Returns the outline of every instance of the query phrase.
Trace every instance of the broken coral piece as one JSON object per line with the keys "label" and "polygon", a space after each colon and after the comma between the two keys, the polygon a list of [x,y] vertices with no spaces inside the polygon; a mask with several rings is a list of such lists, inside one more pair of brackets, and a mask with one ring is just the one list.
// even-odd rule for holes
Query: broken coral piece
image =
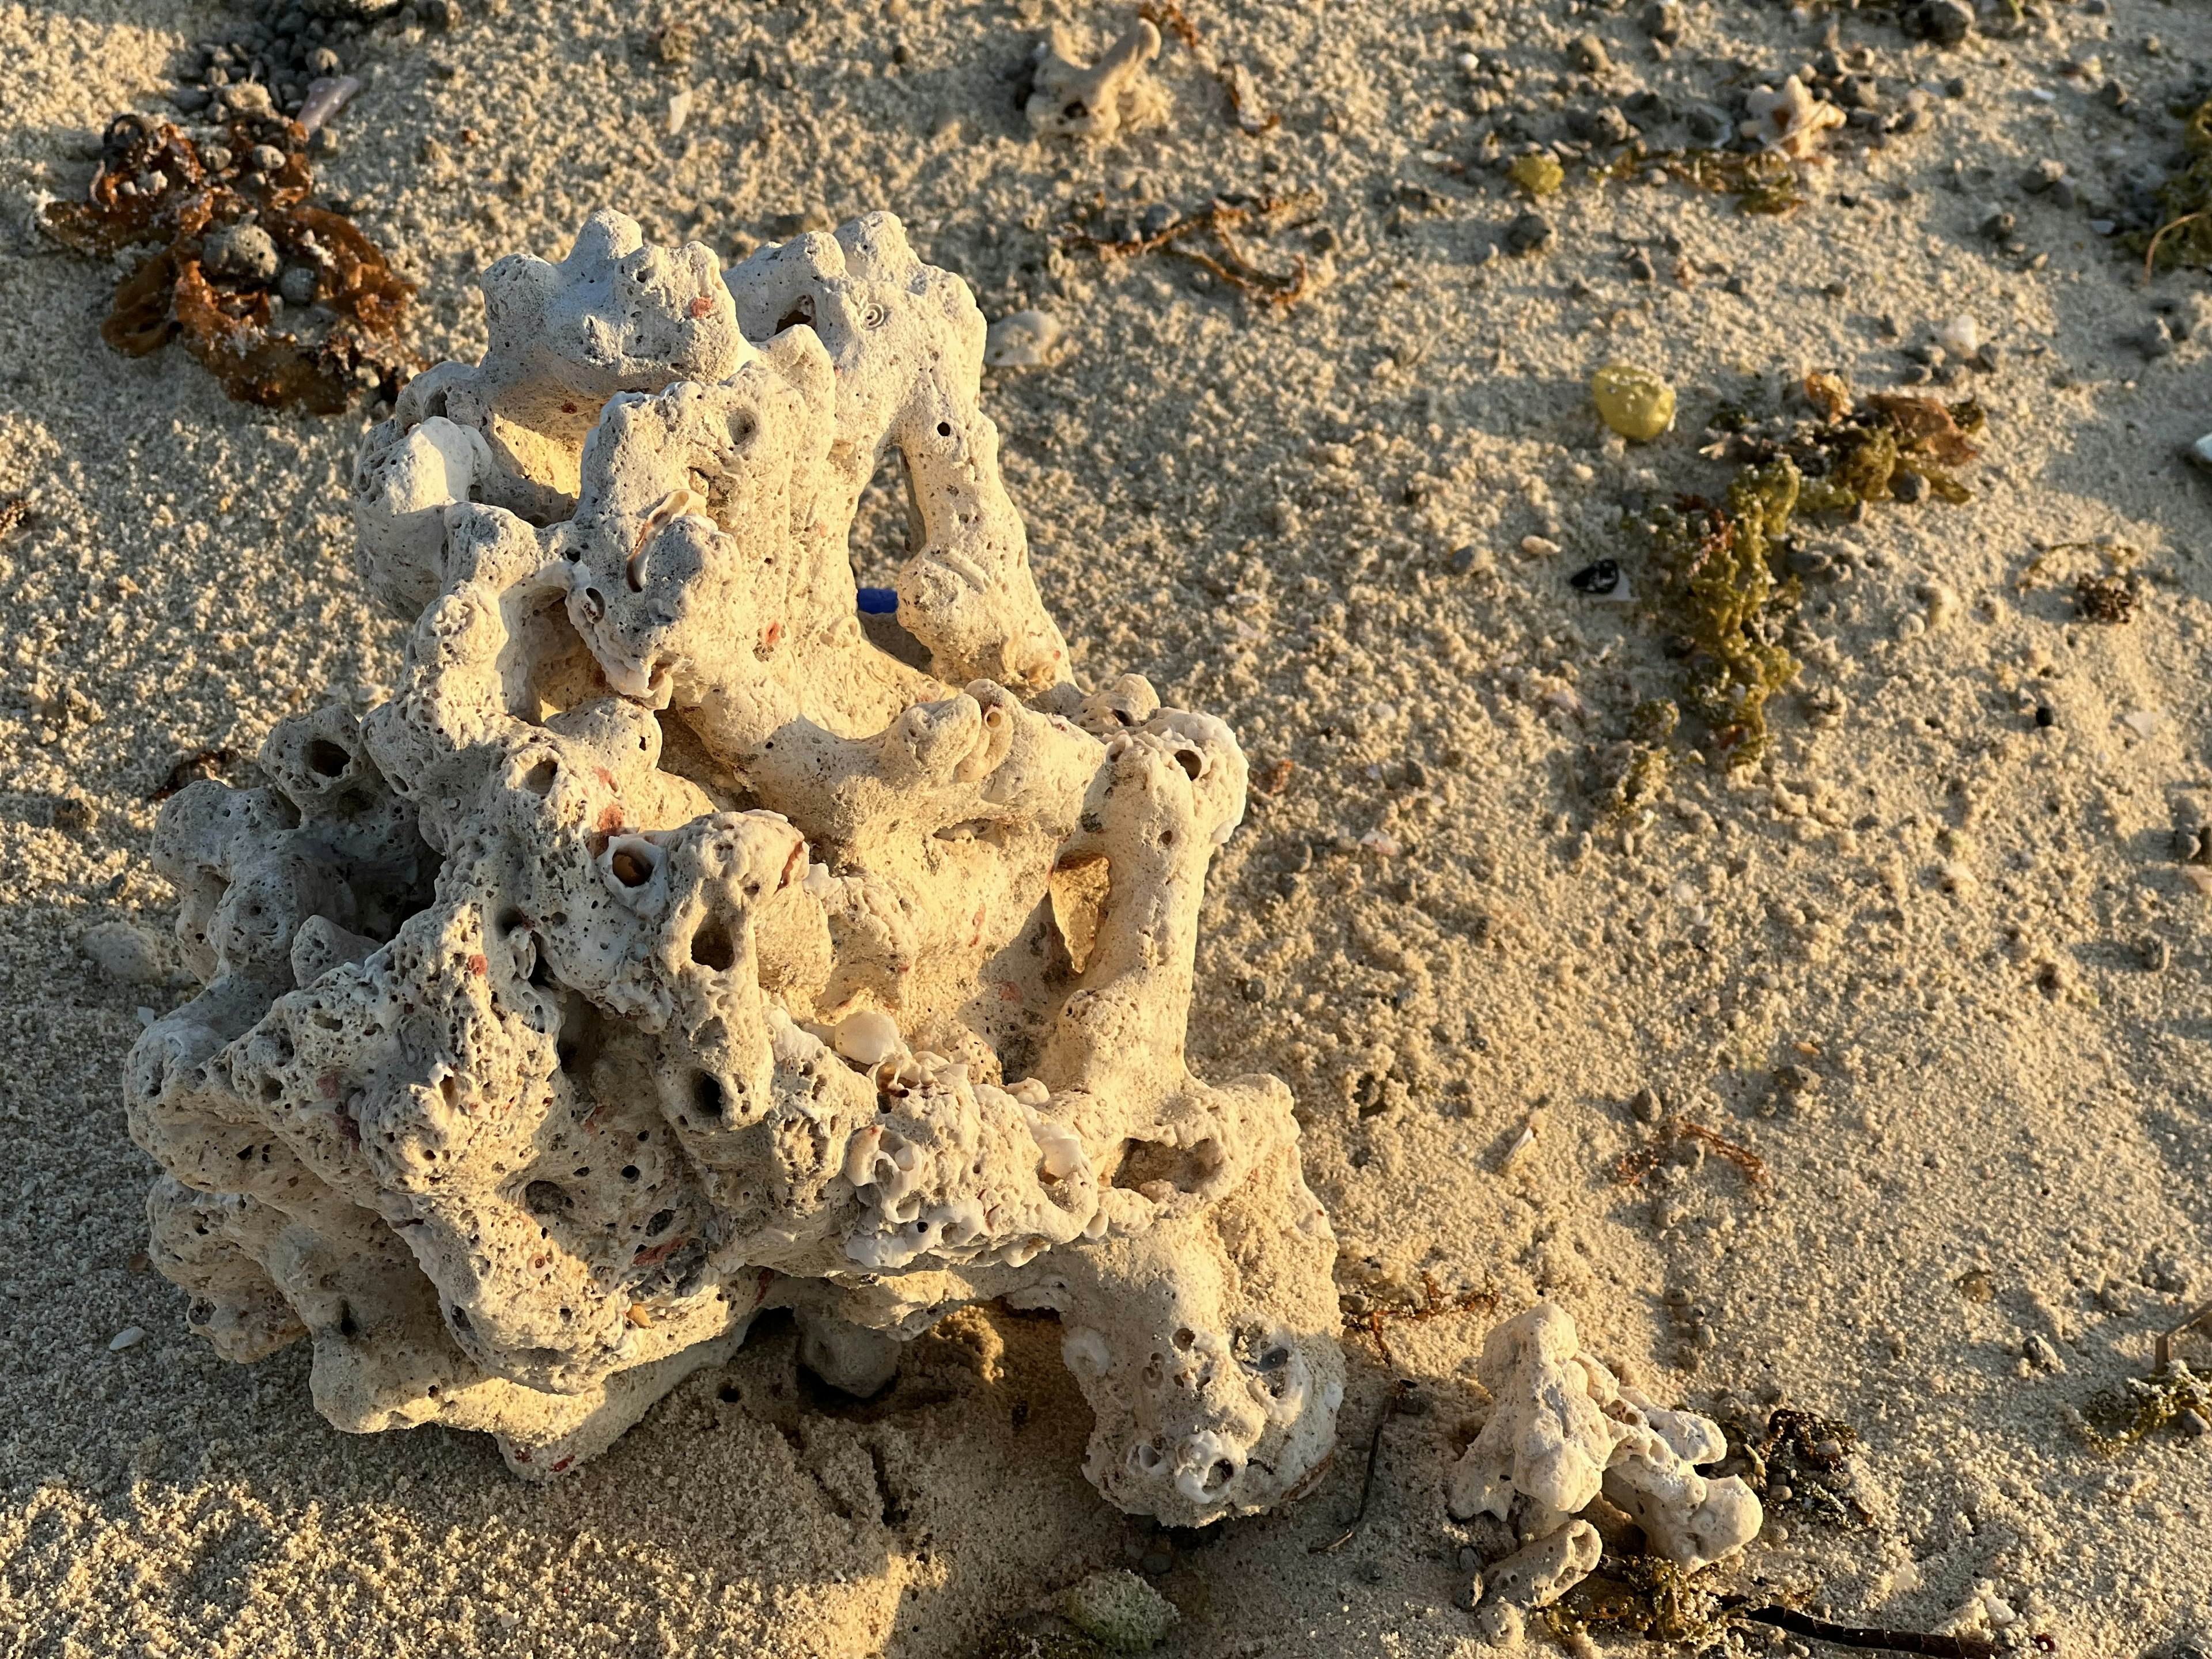
{"label": "broken coral piece", "polygon": [[1845,112],[1835,104],[1815,99],[1797,76],[1791,75],[1778,91],[1763,86],[1753,88],[1745,98],[1749,118],[1741,126],[1745,137],[1758,139],[1765,149],[1800,161],[1812,158],[1824,147],[1826,131],[1845,124]]}
{"label": "broken coral piece", "polygon": [[1157,125],[1166,117],[1167,97],[1144,71],[1158,56],[1162,44],[1158,29],[1149,18],[1141,17],[1095,64],[1087,66],[1073,60],[1068,36],[1058,27],[1035,48],[1030,92],[1024,110],[1032,129],[1041,135],[1095,141],[1109,140],[1122,130]]}
{"label": "broken coral piece", "polygon": [[[415,286],[392,271],[384,255],[349,218],[308,204],[312,188],[302,127],[271,115],[241,115],[228,126],[225,143],[198,147],[175,126],[128,114],[112,122],[104,138],[103,164],[82,203],[50,202],[40,216],[47,230],[73,249],[106,259],[140,252],[118,288],[101,337],[125,356],[147,356],[178,336],[234,399],[275,408],[296,404],[315,414],[337,413],[361,392],[395,389],[405,356],[396,340]],[[295,327],[279,327],[279,315],[297,316]]]}
{"label": "broken coral piece", "polygon": [[[1058,1315],[1064,1355],[1095,1415],[1085,1474],[1119,1507],[1186,1526],[1272,1506],[1308,1485],[1328,1458],[1343,1386],[1329,1222],[1302,1177],[1290,1092],[1269,1076],[1201,1083],[1183,1057],[1206,871],[1243,814],[1246,761],[1220,720],[1167,708],[1133,676],[1086,696],[1038,592],[978,396],[986,326],[964,283],[919,261],[887,213],[765,248],[725,273],[703,246],[649,246],[631,219],[597,213],[560,263],[511,257],[485,276],[489,350],[418,375],[360,448],[354,507],[370,586],[414,623],[398,692],[359,720],[337,706],[281,722],[263,749],[261,787],[194,781],[162,813],[155,856],[183,896],[178,933],[204,994],[149,1027],[132,1054],[130,1123],[166,1171],[150,1201],[155,1262],[191,1295],[191,1323],[241,1361],[307,1336],[318,1408],[349,1431],[437,1423],[493,1432],[520,1473],[556,1474],[601,1449],[690,1371],[726,1358],[763,1308],[793,1310],[805,1363],[831,1384],[865,1395],[895,1373],[901,1345],[975,1302]],[[899,579],[897,618],[929,651],[927,672],[879,651],[860,630],[848,538],[863,489],[894,450],[910,486],[916,548]]]}
{"label": "broken coral piece", "polygon": [[[1510,1523],[1518,1537],[1533,1541],[1511,1560],[1534,1564],[1522,1577],[1542,1583],[1544,1601],[1516,1601],[1522,1611],[1548,1604],[1595,1568],[1597,1550],[1577,1542],[1589,1523],[1574,1517],[1601,1495],[1641,1525],[1654,1552],[1685,1571],[1693,1571],[1748,1543],[1762,1524],[1759,1500],[1740,1477],[1710,1480],[1697,1471],[1726,1455],[1726,1441],[1717,1424],[1692,1413],[1659,1407],[1581,1349],[1572,1318],[1554,1304],[1540,1303],[1494,1328],[1485,1340],[1476,1374],[1493,1399],[1489,1419],[1452,1470],[1446,1498],[1450,1514],[1462,1520],[1486,1514]],[[1505,1576],[1496,1567],[1485,1574],[1486,1601],[1501,1595]],[[1563,1540],[1547,1553],[1530,1554],[1538,1542]]]}

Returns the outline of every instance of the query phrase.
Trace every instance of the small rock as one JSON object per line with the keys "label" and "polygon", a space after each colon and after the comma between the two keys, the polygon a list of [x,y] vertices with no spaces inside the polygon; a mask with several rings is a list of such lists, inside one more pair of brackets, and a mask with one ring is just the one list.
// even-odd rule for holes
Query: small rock
{"label": "small rock", "polygon": [[228,170],[232,165],[234,158],[229,148],[218,143],[211,143],[200,148],[201,159],[207,170],[213,173],[220,173]]}
{"label": "small rock", "polygon": [[2017,220],[2015,216],[2008,211],[1999,211],[1984,221],[1981,227],[1981,234],[1989,240],[2002,242],[2011,239],[2017,230]]}
{"label": "small rock", "polygon": [[1001,318],[988,326],[984,351],[984,364],[993,368],[1031,368],[1047,364],[1051,349],[1063,336],[1062,326],[1054,316],[1041,310],[1028,309]]}
{"label": "small rock", "polygon": [[2174,349],[2174,342],[2162,322],[2153,322],[2142,330],[2133,341],[2136,349],[2148,360],[2158,360],[2171,355]]}
{"label": "small rock", "polygon": [[1626,263],[1630,276],[1636,281],[1649,283],[1656,280],[1656,270],[1648,254],[1639,249],[1632,255]]}
{"label": "small rock", "polygon": [[1610,429],[1632,441],[1647,443],[1671,428],[1676,413],[1676,397],[1673,386],[1655,372],[1632,365],[1614,362],[1600,369],[1590,381],[1591,394],[1601,419]]}
{"label": "small rock", "polygon": [[112,1338],[108,1346],[110,1352],[118,1352],[131,1348],[143,1340],[146,1334],[141,1326],[132,1325],[121,1329]]}
{"label": "small rock", "polygon": [[2030,194],[2045,193],[2066,177],[2065,165],[2053,159],[2045,159],[2038,163],[2022,180],[2022,188]]}
{"label": "small rock", "polygon": [[1711,145],[1719,143],[1731,133],[1733,124],[1726,113],[1710,106],[1700,106],[1692,109],[1686,118],[1686,123],[1692,139],[1702,144]]}
{"label": "small rock", "polygon": [[1576,123],[1577,136],[1594,144],[1604,146],[1617,146],[1626,143],[1635,134],[1635,130],[1622,110],[1618,106],[1607,105],[1578,115]]}
{"label": "small rock", "polygon": [[1586,33],[1577,37],[1567,48],[1567,57],[1575,67],[1584,73],[1595,76],[1602,75],[1609,71],[1612,66],[1603,41],[1596,34]]}
{"label": "small rock", "polygon": [[2191,466],[2212,474],[2212,433],[2201,437],[2185,447],[2183,453]]}
{"label": "small rock", "polygon": [[1655,0],[1644,9],[1641,19],[1642,26],[1647,33],[1662,44],[1671,45],[1679,41],[1682,32],[1682,14],[1679,0]]}
{"label": "small rock", "polygon": [[208,238],[204,246],[204,264],[214,273],[246,281],[266,283],[276,277],[282,262],[271,234],[256,224],[242,223],[231,226]]}
{"label": "small rock", "polygon": [[1165,1638],[1180,1618],[1179,1610],[1140,1577],[1123,1568],[1092,1573],[1068,1592],[1064,1608],[1068,1620],[1085,1633],[1121,1652],[1139,1652],[1152,1649]]}
{"label": "small rock", "polygon": [[1663,1115],[1663,1104],[1657,1091],[1647,1086],[1638,1092],[1630,1103],[1631,1114],[1640,1122],[1650,1124],[1656,1123]]}
{"label": "small rock", "polygon": [[1621,572],[1617,561],[1608,558],[1596,561],[1574,573],[1569,579],[1570,586],[1576,592],[1595,597],[1612,596],[1621,584]]}
{"label": "small rock", "polygon": [[1140,229],[1143,236],[1148,239],[1160,235],[1179,222],[1182,216],[1176,208],[1165,203],[1153,203],[1146,208],[1140,219]]}
{"label": "small rock", "polygon": [[1926,480],[1918,473],[1900,469],[1889,482],[1892,496],[1899,502],[1909,505],[1917,504],[1925,498],[1928,489]]}
{"label": "small rock", "polygon": [[287,305],[304,307],[313,303],[319,292],[319,276],[312,267],[293,266],[283,270],[278,284],[278,290]]}
{"label": "small rock", "polygon": [[99,924],[87,930],[78,939],[79,948],[110,977],[125,983],[154,984],[166,980],[167,969],[161,945],[153,934],[129,921],[115,921]]}
{"label": "small rock", "polygon": [[1533,557],[1555,557],[1561,550],[1560,544],[1544,537],[1532,534],[1523,538],[1519,546],[1524,555]]}
{"label": "small rock", "polygon": [[1508,228],[1505,235],[1505,246],[1511,253],[1522,256],[1540,253],[1551,248],[1556,239],[1556,231],[1551,222],[1542,215],[1531,211],[1518,215]]}
{"label": "small rock", "polygon": [[1906,33],[1946,48],[1960,46],[1974,27],[1975,11],[1966,0],[1924,0],[1923,3],[1904,14],[1902,21]]}
{"label": "small rock", "polygon": [[460,27],[465,16],[460,0],[415,0],[416,15],[425,27],[437,32],[452,32]]}
{"label": "small rock", "polygon": [[1978,322],[1972,315],[1962,314],[1938,323],[1932,331],[1936,343],[1954,356],[1971,357],[1980,349],[1981,337]]}

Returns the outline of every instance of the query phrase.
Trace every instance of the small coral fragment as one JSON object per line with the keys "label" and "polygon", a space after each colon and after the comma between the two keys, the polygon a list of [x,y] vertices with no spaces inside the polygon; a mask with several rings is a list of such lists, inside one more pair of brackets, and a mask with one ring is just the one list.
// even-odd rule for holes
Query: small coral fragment
{"label": "small coral fragment", "polygon": [[1845,112],[1834,104],[1815,99],[1797,76],[1792,74],[1778,91],[1764,86],[1753,88],[1745,99],[1748,118],[1741,129],[1746,137],[1757,139],[1768,149],[1802,161],[1816,155],[1824,145],[1826,131],[1845,124]]}
{"label": "small coral fragment", "polygon": [[1144,72],[1160,53],[1161,36],[1153,21],[1142,16],[1093,66],[1074,61],[1067,38],[1058,27],[1036,47],[1032,72],[1032,90],[1024,109],[1031,128],[1041,135],[1092,141],[1109,141],[1124,129],[1155,125],[1165,116],[1166,98]]}
{"label": "small coral fragment", "polygon": [[1498,1325],[1485,1340],[1476,1374],[1492,1398],[1491,1417],[1451,1472],[1448,1510],[1457,1519],[1488,1515],[1510,1522],[1525,1546],[1485,1571],[1477,1627],[1495,1641],[1518,1632],[1517,1614],[1549,1606],[1597,1567],[1598,1536],[1588,1521],[1575,1517],[1601,1495],[1638,1521],[1656,1553],[1685,1571],[1693,1571],[1748,1543],[1762,1524],[1760,1501],[1739,1476],[1709,1480],[1696,1470],[1726,1455],[1726,1442],[1718,1425],[1696,1414],[1659,1407],[1581,1349],[1573,1321],[1563,1310],[1544,1302]]}

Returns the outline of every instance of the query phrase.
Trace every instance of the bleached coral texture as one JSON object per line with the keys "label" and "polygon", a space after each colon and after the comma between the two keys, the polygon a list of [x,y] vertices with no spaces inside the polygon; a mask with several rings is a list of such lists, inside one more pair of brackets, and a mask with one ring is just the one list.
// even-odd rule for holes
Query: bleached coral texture
{"label": "bleached coral texture", "polygon": [[1158,28],[1149,18],[1140,17],[1095,64],[1086,65],[1077,60],[1065,32],[1057,27],[1033,50],[1030,92],[1024,110],[1032,129],[1042,136],[1090,141],[1109,141],[1125,130],[1157,125],[1166,116],[1167,98],[1145,71],[1160,53],[1162,40]]}
{"label": "bleached coral texture", "polygon": [[[1167,708],[1134,677],[1086,695],[1038,592],[978,393],[986,329],[963,283],[920,262],[888,214],[764,249],[726,274],[703,246],[652,247],[629,218],[600,212],[564,260],[502,259],[484,278],[489,350],[420,375],[362,444],[354,487],[359,540],[372,587],[414,623],[401,690],[358,721],[335,707],[278,726],[253,789],[195,783],[164,811],[156,856],[184,898],[178,933],[204,993],[146,1031],[131,1060],[131,1131],[167,1170],[150,1201],[157,1263],[192,1295],[191,1321],[234,1359],[309,1337],[318,1406],[348,1430],[438,1423],[493,1431],[518,1470],[552,1474],[599,1449],[690,1370],[726,1357],[764,1307],[793,1309],[808,1364],[842,1388],[880,1387],[906,1341],[961,1305],[994,1299],[1060,1316],[1067,1360],[1096,1413],[1086,1474],[1119,1506],[1187,1525],[1277,1503],[1322,1467],[1341,1394],[1329,1224],[1302,1178],[1289,1092],[1273,1077],[1201,1084],[1183,1055],[1207,865],[1243,812],[1246,763],[1221,721]],[[895,452],[912,507],[896,620],[927,649],[927,672],[879,650],[860,629],[847,538],[863,490]]]}
{"label": "bleached coral texture", "polygon": [[1601,1495],[1641,1525],[1654,1552],[1679,1566],[1693,1571],[1743,1546],[1758,1534],[1763,1517],[1759,1498],[1739,1476],[1708,1480],[1697,1470],[1726,1456],[1726,1441],[1717,1424],[1692,1413],[1660,1407],[1582,1350],[1572,1317],[1554,1304],[1540,1303],[1496,1327],[1486,1337],[1477,1366],[1477,1378],[1493,1397],[1490,1417],[1451,1472],[1447,1498],[1449,1514],[1462,1520],[1485,1514],[1510,1523],[1523,1548],[1486,1573],[1484,1612],[1498,1609],[1481,1627],[1493,1639],[1507,1644],[1518,1627],[1517,1613],[1547,1605],[1593,1571],[1598,1560],[1597,1536],[1587,1521],[1574,1518]]}

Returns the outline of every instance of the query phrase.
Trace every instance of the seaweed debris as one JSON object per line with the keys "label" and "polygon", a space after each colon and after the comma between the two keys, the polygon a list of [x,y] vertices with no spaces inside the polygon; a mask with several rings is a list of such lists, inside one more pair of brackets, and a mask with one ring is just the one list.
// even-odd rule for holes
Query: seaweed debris
{"label": "seaweed debris", "polygon": [[1633,143],[1606,168],[1601,176],[1615,182],[1625,182],[1658,171],[1702,192],[1731,196],[1739,211],[1751,216],[1784,216],[1808,204],[1797,164],[1780,151],[1745,152],[1699,147],[1652,151]]}
{"label": "seaweed debris", "polygon": [[1661,603],[1679,628],[1690,664],[1681,687],[1681,702],[1706,722],[1731,764],[1749,763],[1763,750],[1767,735],[1764,706],[1772,695],[1798,677],[1802,665],[1778,640],[1781,621],[1796,610],[1800,587],[1795,576],[1777,580],[1772,556],[1789,526],[1803,482],[1796,465],[1785,456],[1741,470],[1720,505],[1691,495],[1653,510],[1644,524],[1662,578]]}
{"label": "seaweed debris", "polygon": [[[1293,269],[1286,274],[1269,270],[1251,259],[1239,237],[1245,233],[1265,234],[1308,222],[1320,204],[1316,197],[1303,195],[1286,198],[1219,197],[1195,213],[1158,223],[1149,216],[1142,227],[1102,217],[1103,205],[1094,204],[1061,234],[1064,246],[1091,250],[1105,263],[1165,251],[1189,260],[1258,304],[1281,309],[1295,304],[1309,292],[1309,270],[1304,255],[1293,255]],[[1212,251],[1200,244],[1210,239]]]}
{"label": "seaweed debris", "polygon": [[1595,1634],[1628,1635],[1701,1650],[1715,1647],[1733,1630],[1747,1623],[1765,1626],[1842,1647],[1928,1656],[1932,1659],[1996,1659],[1997,1644],[1978,1637],[1845,1626],[1783,1605],[1760,1605],[1743,1595],[1721,1593],[1699,1581],[1705,1577],[1654,1557],[1619,1557],[1607,1553],[1595,1572],[1538,1616],[1562,1646]]}
{"label": "seaweed debris", "polygon": [[1783,568],[1797,514],[1820,513],[1858,514],[1867,503],[1930,494],[1957,505],[1972,498],[1956,474],[1979,454],[1973,440],[1986,429],[1985,412],[1971,398],[1952,404],[1900,392],[1875,393],[1859,401],[1838,374],[1808,375],[1802,391],[1817,416],[1759,437],[1745,431],[1745,418],[1731,410],[1715,416],[1719,435],[1701,454],[1741,464],[1721,502],[1684,495],[1644,514],[1640,523],[1659,570],[1658,603],[1689,665],[1679,695],[1681,706],[1704,720],[1731,768],[1755,762],[1767,743],[1766,703],[1802,671],[1781,639],[1802,594],[1800,579]]}
{"label": "seaweed debris", "polygon": [[2154,192],[2163,216],[2154,231],[2132,233],[2126,240],[2130,246],[2143,253],[2145,277],[2164,270],[2212,267],[2212,99],[2186,113],[2183,135],[2186,161]]}
{"label": "seaweed debris", "polygon": [[2087,621],[2111,625],[2124,624],[2130,619],[2140,600],[2140,584],[2133,574],[2082,574],[2075,580],[2074,599],[2080,613]]}
{"label": "seaweed debris", "polygon": [[1772,1411],[1762,1434],[1735,1436],[1745,1466],[1745,1478],[1771,1511],[1792,1507],[1807,1517],[1844,1527],[1868,1525],[1873,1518],[1850,1492],[1853,1484],[1846,1461],[1860,1442],[1853,1427],[1842,1419],[1825,1419],[1792,1407]]}
{"label": "seaweed debris", "polygon": [[[309,136],[299,123],[274,116],[240,115],[226,128],[226,142],[198,147],[174,125],[127,113],[112,121],[104,137],[102,165],[82,202],[50,202],[40,215],[45,228],[73,250],[105,259],[137,256],[116,289],[101,337],[125,356],[147,356],[177,337],[234,399],[274,408],[296,404],[315,414],[338,413],[364,389],[380,399],[397,392],[407,357],[397,333],[416,287],[393,271],[380,250],[346,216],[308,204],[313,184],[305,153]],[[276,325],[288,307],[306,325],[296,332]]]}
{"label": "seaweed debris", "polygon": [[1697,1142],[1737,1167],[1749,1185],[1763,1185],[1771,1179],[1766,1166],[1755,1152],[1728,1139],[1706,1126],[1689,1120],[1674,1117],[1656,1126],[1650,1141],[1622,1160],[1615,1170],[1615,1182],[1626,1186],[1637,1186],[1662,1162],[1674,1146],[1684,1140]]}
{"label": "seaweed debris", "polygon": [[1347,1324],[1364,1331],[1374,1343],[1384,1364],[1395,1366],[1396,1362],[1383,1332],[1388,1322],[1424,1323],[1438,1317],[1474,1311],[1495,1312],[1500,1300],[1495,1289],[1470,1290],[1448,1298],[1431,1274],[1425,1272],[1422,1276],[1423,1294],[1420,1302],[1382,1305],[1348,1304],[1340,1309]]}
{"label": "seaweed debris", "polygon": [[2119,1388],[2100,1390],[2084,1405],[2080,1425],[2093,1449],[2102,1456],[2114,1456],[2153,1435],[2179,1425],[2191,1413],[2202,1423],[2212,1419],[2212,1375],[2201,1373],[2172,1356],[2172,1340],[2195,1330],[2212,1330],[2212,1304],[2208,1304],[2156,1335],[2152,1376],[2124,1378]]}
{"label": "seaweed debris", "polygon": [[1251,136],[1261,136],[1279,126],[1283,118],[1280,112],[1264,112],[1260,106],[1256,85],[1249,70],[1238,63],[1220,61],[1205,44],[1200,31],[1174,0],[1146,0],[1138,7],[1138,16],[1151,22],[1164,34],[1172,34],[1201,66],[1222,88],[1228,99],[1231,118],[1239,130]]}

